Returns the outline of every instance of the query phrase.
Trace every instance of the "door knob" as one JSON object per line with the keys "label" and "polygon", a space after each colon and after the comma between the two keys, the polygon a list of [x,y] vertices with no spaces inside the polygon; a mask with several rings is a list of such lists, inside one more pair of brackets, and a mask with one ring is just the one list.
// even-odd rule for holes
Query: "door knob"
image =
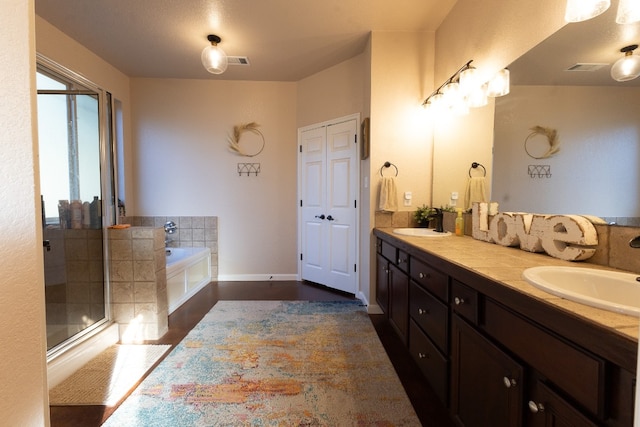
{"label": "door knob", "polygon": [[333,221],[336,219],[334,218],[330,215],[328,215],[327,218],[328,221]]}
{"label": "door knob", "polygon": [[319,219],[323,220],[325,219],[325,215],[323,214],[319,215],[316,215],[315,218],[319,218]]}

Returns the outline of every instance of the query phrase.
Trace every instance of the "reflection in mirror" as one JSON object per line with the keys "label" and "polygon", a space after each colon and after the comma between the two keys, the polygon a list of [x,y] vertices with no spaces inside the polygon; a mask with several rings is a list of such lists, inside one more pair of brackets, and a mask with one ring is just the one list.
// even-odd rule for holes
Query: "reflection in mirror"
{"label": "reflection in mirror", "polygon": [[[557,214],[584,214],[598,216],[611,223],[640,226],[640,78],[626,82],[615,82],[610,75],[611,65],[621,57],[620,48],[640,41],[640,24],[620,25],[615,23],[615,1],[610,10],[590,21],[567,25],[510,65],[512,87],[509,96],[495,99],[494,154],[491,198],[500,203],[500,211],[518,211]],[[548,134],[556,132],[554,144]]]}

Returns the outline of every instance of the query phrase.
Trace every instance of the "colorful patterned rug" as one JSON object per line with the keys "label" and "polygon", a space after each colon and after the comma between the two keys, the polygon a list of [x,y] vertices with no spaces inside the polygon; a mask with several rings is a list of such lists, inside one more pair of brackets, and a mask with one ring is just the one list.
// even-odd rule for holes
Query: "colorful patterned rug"
{"label": "colorful patterned rug", "polygon": [[220,301],[105,422],[105,426],[395,426],[421,426],[419,421],[363,306],[357,302],[249,301]]}

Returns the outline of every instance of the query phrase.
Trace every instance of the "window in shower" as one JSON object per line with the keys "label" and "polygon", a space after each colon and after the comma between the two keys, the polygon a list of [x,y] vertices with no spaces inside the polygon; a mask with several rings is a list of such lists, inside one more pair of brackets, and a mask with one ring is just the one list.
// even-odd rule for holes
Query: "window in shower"
{"label": "window in shower", "polygon": [[105,257],[107,246],[105,227],[114,222],[114,187],[111,110],[111,98],[109,94],[81,77],[39,56],[37,74],[38,104],[39,165],[43,227],[43,238],[47,331],[47,348],[49,357],[58,354],[83,337],[105,326],[109,320],[108,299],[108,276]]}

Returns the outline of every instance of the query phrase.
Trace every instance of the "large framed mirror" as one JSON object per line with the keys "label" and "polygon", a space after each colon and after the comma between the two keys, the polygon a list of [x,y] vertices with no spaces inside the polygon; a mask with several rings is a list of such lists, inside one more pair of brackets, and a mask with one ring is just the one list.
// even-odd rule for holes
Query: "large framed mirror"
{"label": "large framed mirror", "polygon": [[[625,82],[616,82],[610,75],[611,65],[624,56],[620,48],[633,44],[640,44],[640,23],[621,25],[615,23],[616,1],[606,13],[588,21],[567,25],[511,64],[511,94],[495,100],[493,163],[491,197],[500,204],[500,211],[518,211],[555,214],[586,214],[601,217],[610,224],[640,226],[640,78]],[[553,144],[560,150],[545,157],[551,145],[549,133],[556,132]]]}

